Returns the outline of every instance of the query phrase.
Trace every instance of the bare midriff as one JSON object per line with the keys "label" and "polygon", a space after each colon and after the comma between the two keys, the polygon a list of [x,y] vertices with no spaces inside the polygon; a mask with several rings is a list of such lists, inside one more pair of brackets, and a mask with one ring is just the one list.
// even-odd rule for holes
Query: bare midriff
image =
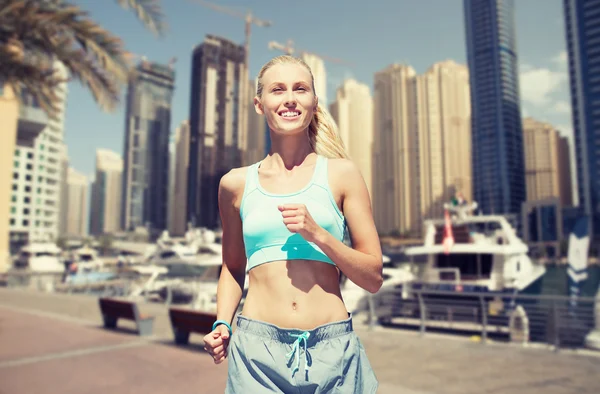
{"label": "bare midriff", "polygon": [[253,268],[249,273],[249,286],[242,313],[245,317],[270,323],[282,328],[296,328],[304,330],[308,330],[324,324],[348,319],[348,313],[341,296],[339,281],[339,270],[333,265],[319,261],[303,260],[292,260],[290,261],[278,261],[266,263]]}

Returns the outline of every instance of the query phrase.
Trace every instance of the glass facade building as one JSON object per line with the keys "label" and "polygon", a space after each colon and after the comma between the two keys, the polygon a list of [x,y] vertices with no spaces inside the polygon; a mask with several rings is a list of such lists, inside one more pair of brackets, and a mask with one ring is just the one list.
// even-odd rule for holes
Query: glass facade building
{"label": "glass facade building", "polygon": [[467,51],[470,80],[472,115],[472,143],[473,195],[483,214],[510,214],[520,216],[522,203],[526,201],[525,169],[518,75],[518,64],[514,20],[514,0],[464,0],[464,8]]}
{"label": "glass facade building", "polygon": [[143,61],[137,68],[129,83],[127,95],[125,146],[124,153],[123,190],[121,225],[124,230],[132,230],[138,227],[147,227],[152,238],[167,228],[167,219],[169,175],[169,144],[171,113],[171,105],[174,87],[175,73],[170,67],[155,63]]}
{"label": "glass facade building", "polygon": [[587,216],[591,219],[591,233],[597,239],[600,235],[600,0],[563,0],[564,11],[572,110],[572,117],[574,134],[580,214]]}
{"label": "glass facade building", "polygon": [[207,35],[203,43],[195,48],[192,57],[190,109],[190,151],[188,175],[188,185],[187,222],[196,227],[218,228],[220,224],[218,201],[218,190],[221,177],[232,169],[242,165],[244,133],[245,126],[240,122],[244,117],[242,113],[247,107],[247,102],[241,102],[241,85],[248,82],[244,80],[244,69],[245,51],[244,47],[221,37]]}

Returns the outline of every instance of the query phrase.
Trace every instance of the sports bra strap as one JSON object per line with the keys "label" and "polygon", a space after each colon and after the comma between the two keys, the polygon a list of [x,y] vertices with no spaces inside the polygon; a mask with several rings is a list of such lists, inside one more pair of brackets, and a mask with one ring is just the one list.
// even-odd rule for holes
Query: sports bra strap
{"label": "sports bra strap", "polygon": [[324,156],[318,156],[315,170],[314,179],[314,184],[327,188],[329,187],[328,172],[328,159]]}
{"label": "sports bra strap", "polygon": [[244,190],[244,196],[251,192],[258,187],[258,167],[260,164],[260,162],[257,162],[248,167],[246,175],[245,185]]}

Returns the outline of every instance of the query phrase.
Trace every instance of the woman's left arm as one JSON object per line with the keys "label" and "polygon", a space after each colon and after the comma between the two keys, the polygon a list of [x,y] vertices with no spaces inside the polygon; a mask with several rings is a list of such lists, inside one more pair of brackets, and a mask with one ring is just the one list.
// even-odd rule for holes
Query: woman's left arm
{"label": "woman's left arm", "polygon": [[380,288],[383,282],[382,271],[382,253],[378,235],[373,218],[369,194],[362,176],[357,167],[350,160],[341,160],[335,163],[336,179],[344,180],[338,183],[342,189],[343,212],[347,223],[352,243],[352,247],[347,246],[324,229],[316,224],[306,209],[305,205],[295,204],[284,205],[279,208],[283,212],[284,222],[290,231],[299,233],[308,241],[314,242],[339,268],[353,283],[372,293],[376,293]]}

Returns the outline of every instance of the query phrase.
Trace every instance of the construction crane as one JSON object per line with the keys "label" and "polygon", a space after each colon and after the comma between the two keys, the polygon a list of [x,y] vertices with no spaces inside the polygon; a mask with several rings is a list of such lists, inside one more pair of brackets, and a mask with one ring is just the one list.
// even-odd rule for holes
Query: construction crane
{"label": "construction crane", "polygon": [[[133,62],[137,59],[143,67],[147,67],[151,62],[149,61],[145,55],[141,55],[136,53],[131,52],[126,55],[128,62]],[[167,64],[167,67],[172,70],[174,66],[177,61],[177,57],[172,57]]]}
{"label": "construction crane", "polygon": [[178,60],[177,57],[173,57],[169,60],[168,65],[169,69],[173,69],[175,64],[177,61]]}
{"label": "construction crane", "polygon": [[274,50],[279,50],[283,52],[288,55],[293,56],[296,52],[300,55],[305,54],[311,54],[317,56],[322,59],[329,62],[338,64],[342,64],[351,65],[352,63],[341,59],[319,54],[312,52],[304,50],[299,50],[295,48],[293,40],[288,40],[286,44],[282,44],[278,42],[274,41],[270,41],[268,45],[269,49]]}
{"label": "construction crane", "polygon": [[233,9],[206,1],[202,0],[189,0],[202,5],[215,11],[230,15],[239,19],[245,20],[245,40],[244,44],[245,50],[245,65],[247,70],[249,66],[249,54],[251,31],[251,27],[253,24],[259,27],[268,27],[272,26],[272,22],[270,21],[259,19],[254,16],[250,10],[245,14]]}

